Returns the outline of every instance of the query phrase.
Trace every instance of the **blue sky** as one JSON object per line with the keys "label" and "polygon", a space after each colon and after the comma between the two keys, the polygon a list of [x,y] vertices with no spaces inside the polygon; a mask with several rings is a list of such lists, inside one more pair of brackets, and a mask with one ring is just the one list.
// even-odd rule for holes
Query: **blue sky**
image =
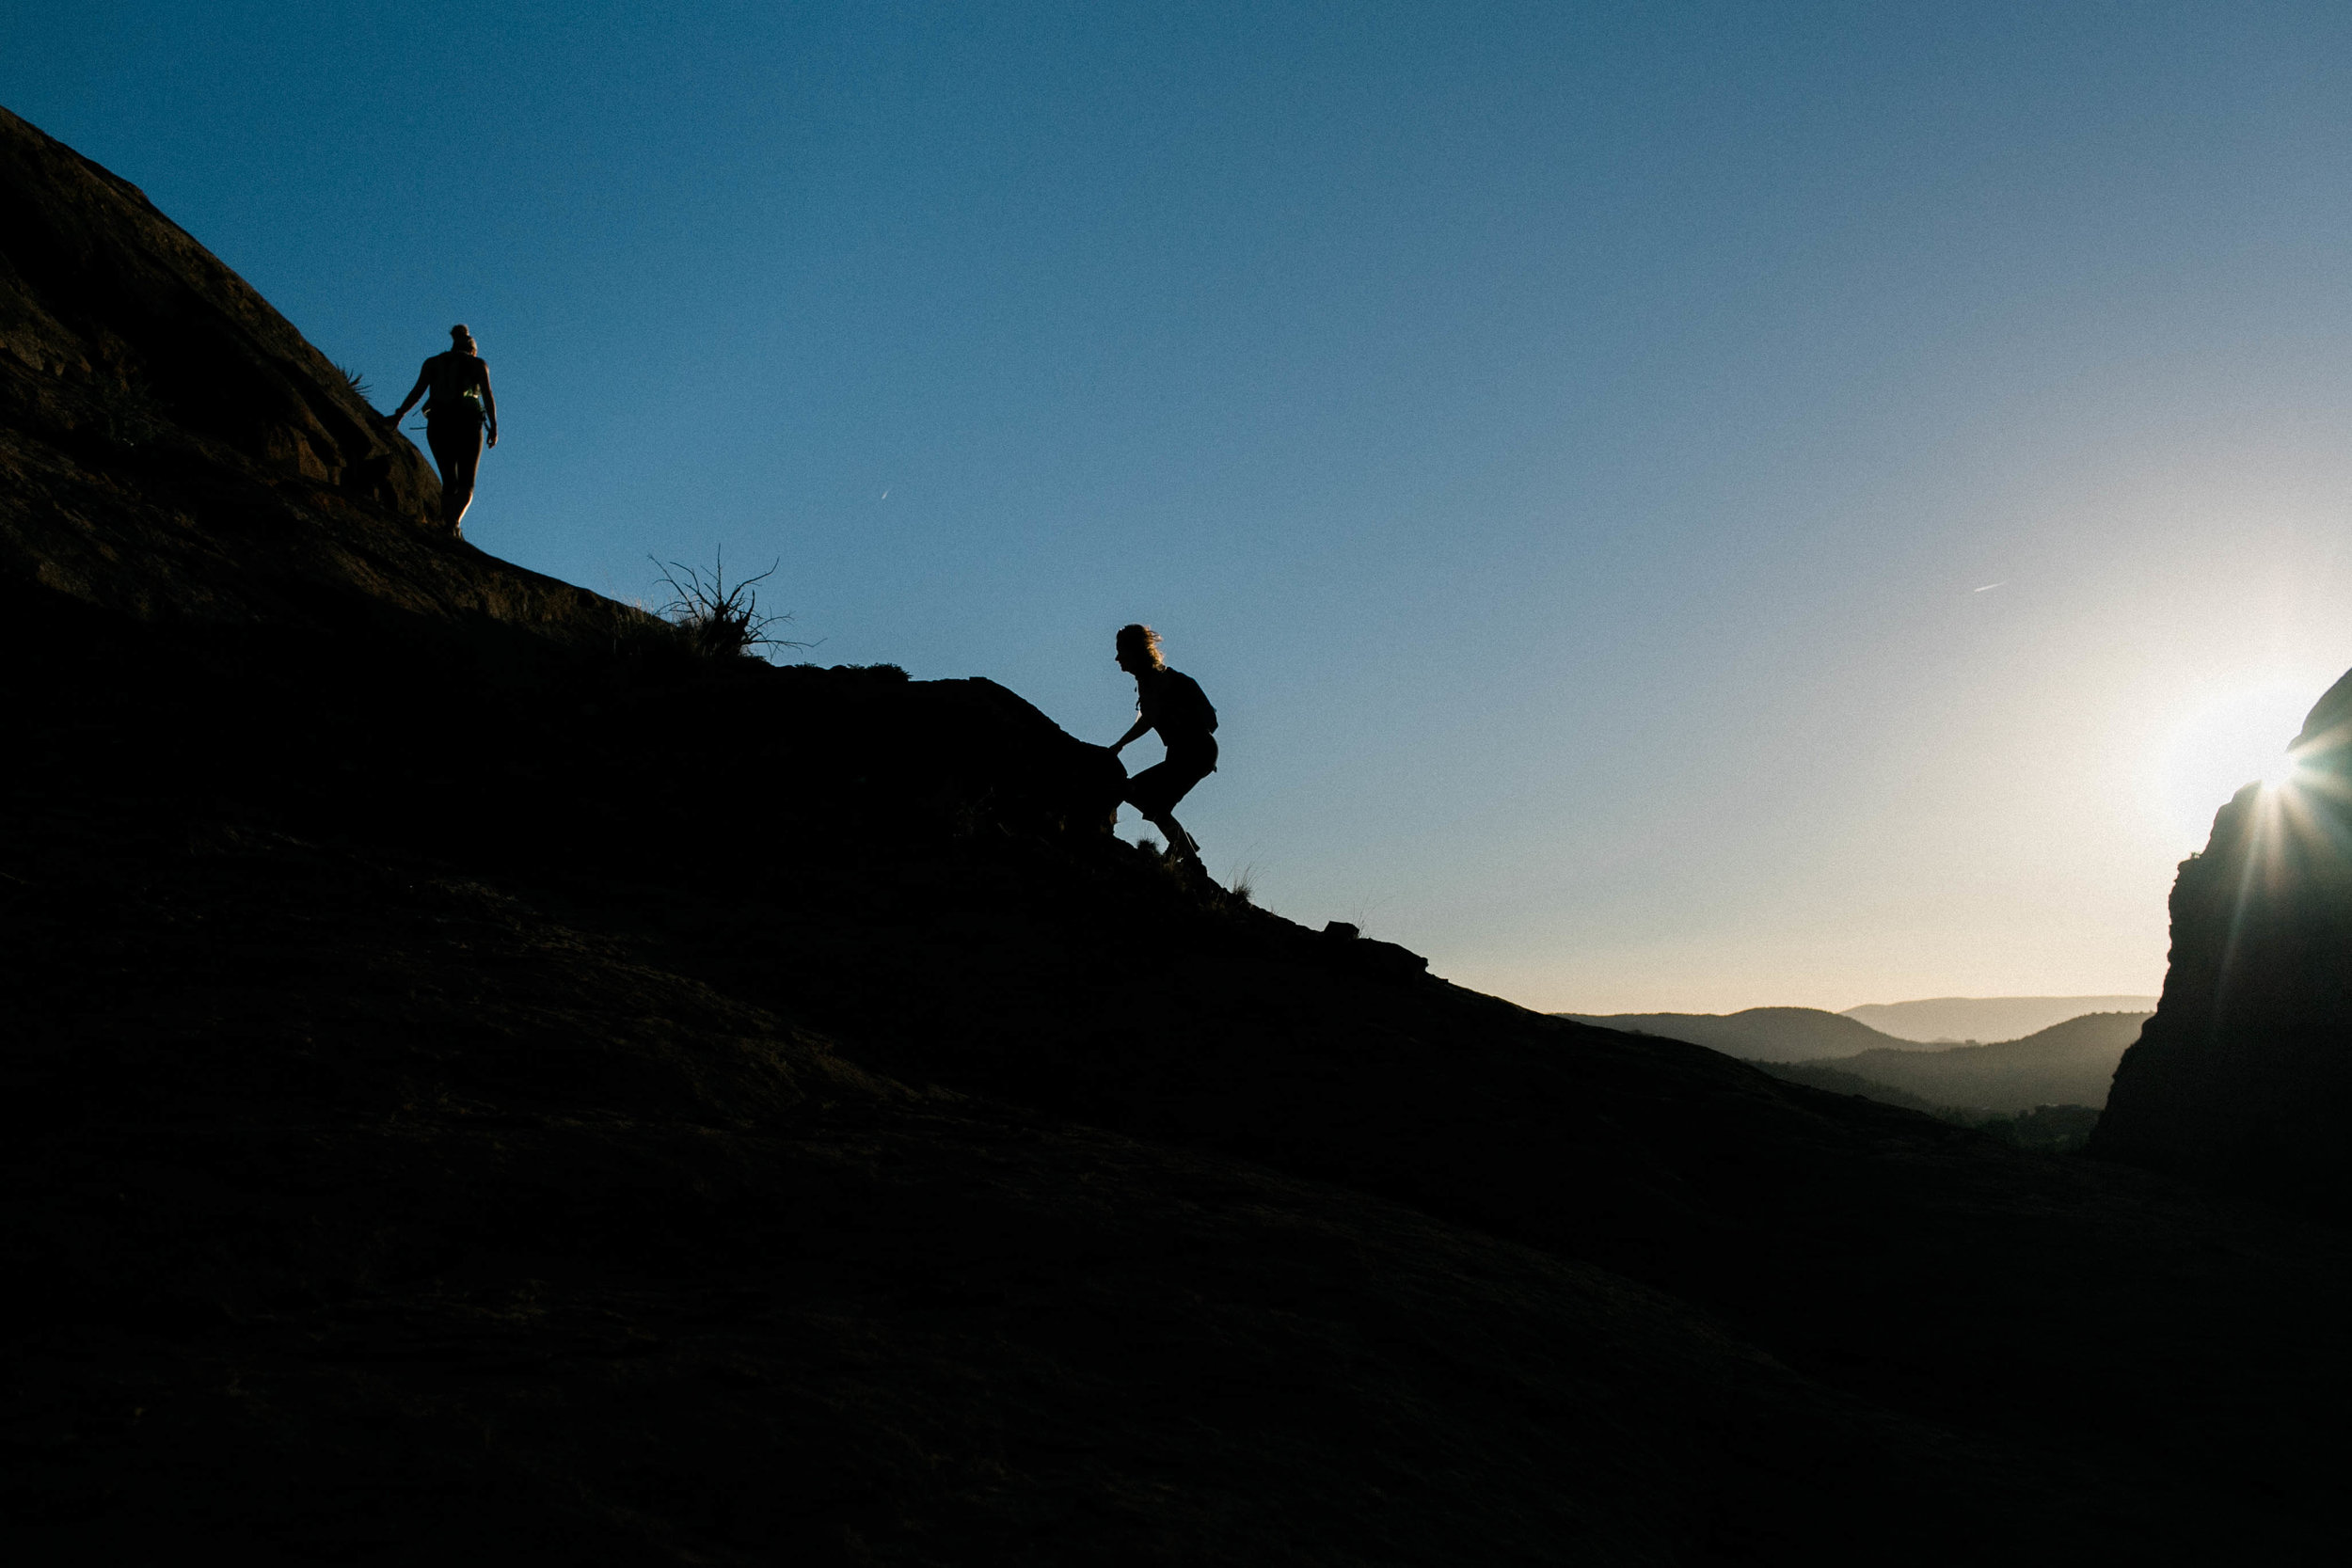
{"label": "blue sky", "polygon": [[2352,13],[2328,5],[77,5],[0,14],[0,102],[133,181],[390,403],[462,319],[493,366],[505,427],[468,529],[484,548],[627,599],[652,593],[652,557],[765,566],[818,658],[1003,680],[1078,735],[1108,741],[1132,715],[1109,632],[1146,618],[1220,705],[1227,763],[1183,812],[1220,874],[1250,867],[1261,901],[1303,920],[1348,919],[1430,954],[1440,974],[1540,1006],[1584,1010],[1850,1005],[1923,995],[2154,990],[2171,868],[2262,744],[2352,659],[2352,566],[2346,544]]}

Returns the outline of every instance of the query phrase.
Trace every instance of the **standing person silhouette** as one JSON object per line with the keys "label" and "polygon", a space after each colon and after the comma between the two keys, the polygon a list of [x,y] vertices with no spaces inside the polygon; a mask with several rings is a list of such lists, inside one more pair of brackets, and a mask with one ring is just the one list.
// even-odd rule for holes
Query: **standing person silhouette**
{"label": "standing person silhouette", "polygon": [[498,420],[488,372],[469,327],[461,324],[451,328],[452,350],[425,359],[416,384],[389,419],[396,425],[421,395],[425,397],[426,438],[442,479],[442,520],[454,535],[472,498],[486,428],[487,446],[498,445]]}
{"label": "standing person silhouette", "polygon": [[1136,680],[1139,714],[1134,725],[1109,749],[1115,754],[1148,731],[1156,730],[1166,749],[1166,759],[1129,779],[1125,798],[1165,834],[1170,853],[1189,871],[1205,879],[1198,846],[1172,815],[1172,807],[1217,766],[1216,711],[1195,681],[1165,665],[1159,636],[1149,627],[1138,624],[1124,626],[1116,634],[1115,654],[1117,664]]}

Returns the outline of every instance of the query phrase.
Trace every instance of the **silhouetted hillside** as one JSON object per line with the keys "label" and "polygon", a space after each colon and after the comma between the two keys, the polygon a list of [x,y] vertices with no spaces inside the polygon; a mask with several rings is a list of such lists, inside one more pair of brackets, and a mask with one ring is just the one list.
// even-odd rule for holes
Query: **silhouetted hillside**
{"label": "silhouetted hillside", "polygon": [[437,536],[438,483],[416,448],[370,411],[342,374],[247,286],[121,181],[0,109],[0,208],[8,216],[0,279],[0,573],[117,613],[227,628],[266,623],[341,639],[421,616],[451,629],[485,622],[522,626],[566,644],[611,643],[645,625],[643,614]]}
{"label": "silhouetted hillside", "polygon": [[2076,1018],[2022,1039],[1982,1046],[1869,1052],[1831,1064],[1795,1063],[1772,1067],[1775,1074],[1824,1087],[1838,1086],[1810,1075],[1825,1065],[1870,1087],[1849,1089],[1898,1103],[2022,1113],[2043,1103],[2104,1106],[2117,1064],[2150,1015],[2137,1013],[2106,1013]]}
{"label": "silhouetted hillside", "polygon": [[1558,1015],[1640,1034],[1680,1039],[1757,1063],[1786,1080],[1914,1109],[1981,1108],[2018,1113],[2040,1104],[2103,1105],[2118,1059],[2137,1034],[2146,1013],[2085,1015],[2017,1040],[1970,1047],[1926,1047],[1898,1042],[1844,1016],[1807,1008],[1757,1008],[1729,1015]]}
{"label": "silhouetted hillside", "polygon": [[2218,811],[2206,849],[2182,863],[2170,898],[2171,955],[2161,1006],[2118,1069],[2114,1091],[2090,1147],[2094,1153],[2344,1213],[2352,1211],[2352,1149],[2343,1132],[2352,1102],[2352,673],[2320,698],[2291,747],[2300,763],[2299,780],[2280,791],[2250,784]]}
{"label": "silhouetted hillside", "polygon": [[1901,1040],[1931,1044],[2014,1040],[2090,1013],[2152,1012],[2158,999],[2151,996],[2114,995],[2110,996],[2044,997],[1939,998],[1853,1007],[1841,1014]]}
{"label": "silhouetted hillside", "polygon": [[1698,1044],[1747,1061],[1795,1061],[1851,1056],[1874,1049],[1900,1049],[1900,1042],[1850,1019],[1819,1009],[1796,1007],[1757,1007],[1727,1015],[1661,1014],[1555,1015],[1596,1025]]}
{"label": "silhouetted hillside", "polygon": [[1834,1094],[1863,1097],[1881,1103],[1926,1113],[1952,1121],[1954,1108],[1861,1077],[1829,1060],[1784,1063],[1758,1062],[1758,1069],[1785,1081],[1807,1085]]}
{"label": "silhouetted hillside", "polygon": [[[0,667],[18,750],[0,822],[1,1062],[10,1471],[0,1499],[11,1560],[1337,1564],[2312,1560],[2334,1549],[2333,1413],[2351,1392],[2352,1254],[2340,1233],[2112,1165],[2040,1158],[1921,1116],[1782,1083],[1709,1050],[1544,1018],[1444,983],[1395,948],[1308,929],[1170,874],[1106,832],[1116,764],[993,684],[699,659],[643,617],[433,533],[414,457],[376,437],[289,325],[113,177],[10,119],[0,122]],[[212,408],[196,372],[230,365]]]}
{"label": "silhouetted hillside", "polygon": [[1788,1082],[1922,1112],[1955,1125],[1967,1127],[2014,1147],[2050,1153],[2071,1153],[2084,1148],[2099,1114],[2095,1108],[2074,1103],[2043,1103],[2020,1112],[1981,1107],[1963,1107],[1938,1103],[1820,1062],[1759,1064],[1764,1071]]}

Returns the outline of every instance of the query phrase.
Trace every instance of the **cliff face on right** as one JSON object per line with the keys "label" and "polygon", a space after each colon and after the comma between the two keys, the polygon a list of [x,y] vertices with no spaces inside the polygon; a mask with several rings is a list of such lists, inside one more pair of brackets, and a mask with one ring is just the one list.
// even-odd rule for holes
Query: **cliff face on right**
{"label": "cliff face on right", "polygon": [[2170,898],[2172,950],[2160,1007],[2122,1062],[2090,1148],[2092,1153],[2337,1213],[2352,1209],[2352,673],[2321,697],[2291,748],[2300,766],[2293,782],[2276,788],[2249,785],[2218,812],[2207,848],[2183,863]]}

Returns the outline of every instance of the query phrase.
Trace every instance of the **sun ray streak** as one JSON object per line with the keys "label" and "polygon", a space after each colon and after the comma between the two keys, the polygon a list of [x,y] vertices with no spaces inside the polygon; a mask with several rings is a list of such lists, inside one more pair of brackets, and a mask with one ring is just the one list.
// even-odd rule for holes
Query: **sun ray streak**
{"label": "sun ray streak", "polygon": [[2238,878],[2216,982],[2209,1030],[2218,1034],[2231,1011],[2238,957],[2242,949],[2249,909],[2256,888],[2256,877],[2265,871],[2275,847],[2279,790],[2262,787],[2241,805],[2233,800],[2232,806],[2239,811],[2237,832],[2240,862]]}

